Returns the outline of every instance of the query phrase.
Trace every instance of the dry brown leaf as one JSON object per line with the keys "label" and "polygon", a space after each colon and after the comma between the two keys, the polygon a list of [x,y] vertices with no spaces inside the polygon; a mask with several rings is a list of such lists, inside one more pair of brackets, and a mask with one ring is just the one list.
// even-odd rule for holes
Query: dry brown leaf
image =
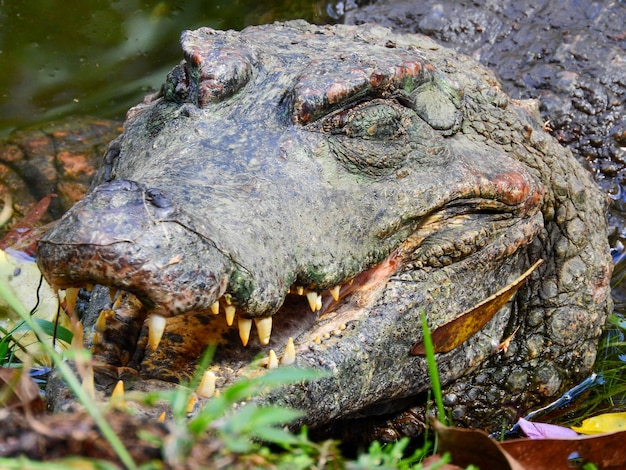
{"label": "dry brown leaf", "polygon": [[[451,456],[450,464],[465,467],[475,465],[482,469],[523,470],[567,470],[573,468],[581,468],[582,463],[592,462],[599,469],[613,470],[626,468],[626,448],[623,444],[626,437],[626,431],[591,436],[557,439],[516,439],[503,442],[496,442],[483,431],[457,428],[445,426],[433,418],[431,424],[438,437],[438,454],[449,452]],[[576,464],[571,460],[574,456],[579,458]]]}
{"label": "dry brown leaf", "polygon": [[[482,328],[512,297],[531,274],[544,260],[539,260],[514,281],[451,321],[436,329],[431,335],[434,347],[435,353],[443,353],[451,351],[462,344]],[[425,351],[423,342],[417,342],[411,350],[411,355],[425,355]]]}
{"label": "dry brown leaf", "polygon": [[26,252],[32,256],[35,252],[35,243],[41,234],[35,228],[47,211],[52,199],[55,195],[51,194],[43,198],[28,211],[24,216],[0,241],[0,249],[10,248]]}
{"label": "dry brown leaf", "polygon": [[0,389],[0,406],[7,408],[21,407],[33,407],[39,410],[40,406],[43,401],[38,386],[23,368],[0,368],[0,382],[2,385]]}
{"label": "dry brown leaf", "polygon": [[500,447],[527,468],[535,470],[566,470],[571,469],[569,458],[576,451],[583,462],[593,462],[598,469],[626,469],[626,447],[624,443],[626,439],[626,431],[590,436],[581,436],[576,438],[558,439],[516,439],[500,443]]}
{"label": "dry brown leaf", "polygon": [[524,467],[519,462],[500,447],[498,443],[489,437],[484,431],[447,427],[432,418],[431,423],[438,437],[438,453],[443,454],[449,452],[451,457],[451,464],[460,466],[464,468],[471,464],[483,469],[514,470],[525,470],[532,467]]}

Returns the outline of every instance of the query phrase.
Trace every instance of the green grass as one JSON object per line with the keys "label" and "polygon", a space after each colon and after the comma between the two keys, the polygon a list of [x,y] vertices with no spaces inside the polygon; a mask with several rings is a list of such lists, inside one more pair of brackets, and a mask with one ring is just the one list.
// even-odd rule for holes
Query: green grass
{"label": "green grass", "polygon": [[[220,395],[210,399],[191,419],[187,413],[187,404],[201,377],[199,372],[190,383],[173,391],[146,394],[141,398],[146,405],[165,400],[171,407],[172,417],[168,422],[169,438],[162,440],[145,433],[140,437],[162,448],[163,461],[140,466],[135,463],[120,438],[113,432],[101,407],[82,387],[79,379],[64,360],[69,358],[87,365],[90,352],[70,349],[65,356],[52,348],[49,341],[41,341],[41,345],[46,351],[70,388],[91,416],[125,468],[134,469],[162,468],[162,465],[183,465],[188,462],[194,448],[205,443],[208,435],[220,450],[219,458],[237,468],[307,469],[312,468],[357,469],[383,468],[394,469],[420,468],[420,461],[429,454],[430,445],[428,441],[420,448],[410,451],[411,442],[407,437],[392,444],[371,443],[368,449],[353,459],[345,458],[342,454],[340,443],[333,440],[314,442],[309,438],[305,427],[297,433],[288,431],[284,426],[302,415],[299,411],[276,406],[260,406],[250,402],[244,407],[239,404],[272,388],[320,377],[318,372],[293,368],[279,368],[253,378],[245,378],[222,391]],[[625,409],[626,386],[624,352],[626,332],[626,320],[616,313],[609,320],[610,332],[604,337],[596,369],[602,371],[602,380],[597,383],[583,402],[577,405],[575,412],[576,421],[607,410],[616,411]],[[18,333],[26,328],[30,329],[41,339],[54,335],[66,342],[71,342],[71,332],[46,321],[34,319],[12,292],[6,283],[0,282],[0,295],[21,318],[21,323],[9,331],[0,331],[0,359],[3,366],[21,367],[13,351],[21,348]],[[421,315],[428,367],[438,419],[446,424],[446,416],[433,348],[424,311]],[[24,458],[14,459],[0,459],[0,468],[58,468],[61,462],[47,463],[30,461]],[[118,468],[113,463],[86,459],[77,456],[62,460],[62,465],[70,468],[75,465],[81,468]],[[212,351],[208,351],[199,363],[198,371],[203,371],[212,359]],[[0,280],[11,273],[2,271],[0,265]]]}
{"label": "green grass", "polygon": [[[218,443],[221,461],[236,463],[237,468],[307,469],[314,468],[358,469],[381,468],[407,469],[420,467],[419,462],[428,454],[429,444],[409,453],[410,440],[406,438],[392,444],[371,443],[367,452],[361,454],[355,459],[343,458],[339,442],[332,440],[316,442],[309,439],[306,428],[302,428],[299,433],[290,432],[283,426],[303,415],[299,411],[277,406],[260,406],[249,402],[245,407],[239,404],[265,391],[291,383],[311,380],[320,376],[319,372],[294,368],[281,367],[254,378],[245,378],[232,385],[210,400],[190,419],[187,414],[187,404],[201,377],[199,372],[190,383],[173,391],[151,393],[141,397],[145,405],[165,400],[171,407],[173,417],[168,422],[169,438],[155,443],[161,448],[165,465],[184,465],[195,446],[205,441],[207,436]],[[50,346],[49,341],[39,341],[69,387],[88,412],[125,467],[129,469],[160,468],[161,462],[138,466],[120,439],[111,428],[101,407],[83,388],[79,379],[65,360],[69,358],[87,367],[90,358],[89,351],[71,348],[63,355]],[[60,330],[52,323],[34,319],[11,290],[8,283],[0,282],[0,296],[21,317],[20,329],[29,328],[41,340],[59,332],[63,341],[71,342],[71,332],[65,329]],[[14,459],[0,458],[0,468],[21,468],[46,469],[77,466],[81,468],[118,468],[112,463],[75,456],[50,463],[33,461],[23,458]],[[20,346],[15,340],[15,330],[2,332],[0,352],[7,366],[20,367],[10,350]],[[209,350],[200,361],[198,371],[204,371],[213,355]],[[0,267],[0,280],[12,274]],[[142,438],[150,443],[155,437],[145,433]]]}

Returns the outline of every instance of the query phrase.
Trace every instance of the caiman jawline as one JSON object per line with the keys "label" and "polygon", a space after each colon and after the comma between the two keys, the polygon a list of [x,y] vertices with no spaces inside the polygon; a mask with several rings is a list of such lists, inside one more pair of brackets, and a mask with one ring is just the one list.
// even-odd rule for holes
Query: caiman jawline
{"label": "caiman jawline", "polygon": [[[280,346],[285,346],[286,362],[291,360],[294,337],[304,332],[315,335],[319,318],[336,309],[343,299],[354,293],[374,291],[393,274],[409,263],[413,269],[436,269],[468,257],[481,249],[507,230],[525,233],[526,220],[517,221],[501,207],[491,213],[495,206],[488,204],[484,213],[463,209],[453,205],[441,209],[423,218],[414,233],[400,246],[379,264],[332,288],[322,290],[309,286],[291,286],[287,295],[291,299],[304,296],[312,313],[306,314],[311,320],[302,321],[303,325],[288,338],[283,337]],[[255,324],[259,343],[264,346],[270,343],[274,319],[272,315],[263,317],[247,318],[244,311],[237,308],[237,301],[229,293],[225,293],[212,303],[207,311],[214,315],[224,314],[226,323],[230,328],[236,321],[241,342],[244,347],[248,345],[253,323]],[[147,345],[152,351],[156,351],[166,327],[167,319],[158,313],[150,314],[149,309],[147,314],[148,338]],[[110,286],[113,308],[102,312],[96,324],[96,331],[104,332],[108,317],[119,303],[123,293]],[[449,248],[446,244],[449,240],[436,236],[441,233],[456,234],[463,233]],[[72,305],[79,289],[71,288],[66,290],[66,305]],[[323,336],[328,334],[327,327],[319,329],[320,334],[312,337],[321,342]],[[345,324],[333,320],[332,324],[340,330],[346,328]],[[297,316],[302,319],[306,316],[303,311]],[[482,228],[476,231],[469,228],[477,226]],[[279,322],[285,317],[278,315]],[[484,224],[486,219],[491,224]],[[491,229],[485,230],[485,225]]]}

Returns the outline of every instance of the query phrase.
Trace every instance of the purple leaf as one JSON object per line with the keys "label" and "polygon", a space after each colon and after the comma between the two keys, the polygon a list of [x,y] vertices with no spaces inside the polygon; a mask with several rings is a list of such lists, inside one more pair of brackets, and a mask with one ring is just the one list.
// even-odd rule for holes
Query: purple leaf
{"label": "purple leaf", "polygon": [[531,439],[535,439],[554,438],[558,439],[567,438],[571,438],[579,435],[571,429],[555,425],[543,423],[536,423],[528,421],[520,417],[518,423],[523,432]]}

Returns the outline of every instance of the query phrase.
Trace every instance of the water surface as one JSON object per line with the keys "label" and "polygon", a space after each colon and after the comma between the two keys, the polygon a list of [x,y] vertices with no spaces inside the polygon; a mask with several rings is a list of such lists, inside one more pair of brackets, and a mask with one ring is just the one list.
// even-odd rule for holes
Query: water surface
{"label": "water surface", "polygon": [[333,21],[327,12],[332,11],[331,2],[324,0],[165,0],[84,0],[70,3],[59,0],[0,0],[0,138],[14,128],[71,115],[94,115],[100,117],[122,118],[129,107],[141,101],[144,95],[158,88],[167,73],[181,58],[178,38],[182,30],[206,26],[222,29],[241,29],[248,25],[300,18],[320,24]]}

